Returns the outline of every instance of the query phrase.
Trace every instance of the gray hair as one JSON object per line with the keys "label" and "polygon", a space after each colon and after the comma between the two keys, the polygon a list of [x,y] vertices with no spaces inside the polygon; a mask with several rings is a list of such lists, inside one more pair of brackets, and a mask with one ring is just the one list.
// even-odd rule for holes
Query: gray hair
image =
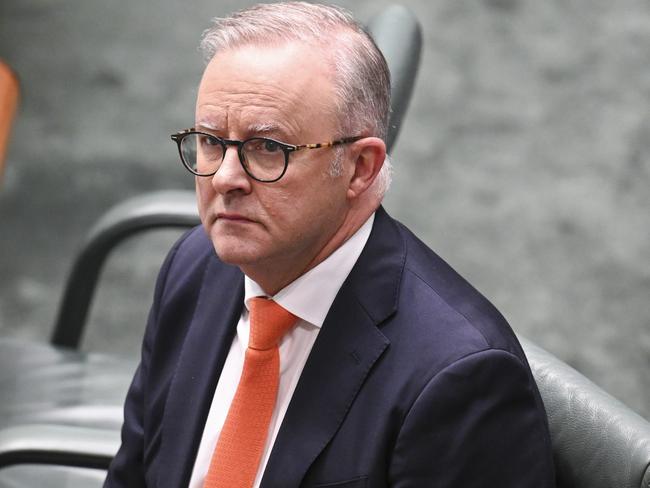
{"label": "gray hair", "polygon": [[[390,76],[387,64],[382,54],[370,36],[349,12],[337,6],[314,4],[299,1],[268,4],[259,4],[234,13],[226,17],[213,19],[213,25],[203,33],[200,48],[207,64],[217,52],[245,45],[257,44],[282,43],[297,41],[323,46],[332,53],[330,60],[335,72],[335,108],[342,137],[359,134],[363,131],[369,131],[371,135],[386,139],[388,130],[390,106]],[[390,163],[387,158],[375,185],[377,191],[381,188],[381,197],[390,184]],[[339,148],[329,172],[334,176],[340,173],[340,167],[344,149]]]}

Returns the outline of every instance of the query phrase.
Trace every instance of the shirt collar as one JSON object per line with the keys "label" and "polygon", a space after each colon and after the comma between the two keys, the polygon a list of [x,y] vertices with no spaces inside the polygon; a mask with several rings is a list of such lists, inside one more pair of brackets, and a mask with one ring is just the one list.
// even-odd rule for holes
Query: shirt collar
{"label": "shirt collar", "polygon": [[[341,246],[323,261],[288,285],[271,298],[287,310],[301,319],[320,328],[340,288],[352,269],[363,249],[370,235],[374,219],[374,212],[361,227]],[[249,298],[266,295],[260,285],[245,275],[245,300],[246,308]]]}

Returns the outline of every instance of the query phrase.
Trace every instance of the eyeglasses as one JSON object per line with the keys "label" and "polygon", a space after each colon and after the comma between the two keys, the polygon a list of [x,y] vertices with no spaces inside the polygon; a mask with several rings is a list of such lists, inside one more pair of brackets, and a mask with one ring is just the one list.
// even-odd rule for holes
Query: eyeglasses
{"label": "eyeglasses", "polygon": [[277,181],[286,173],[290,153],[304,149],[313,149],[331,147],[361,140],[363,136],[349,137],[334,141],[314,144],[293,145],[262,137],[249,138],[243,141],[224,139],[192,128],[171,135],[171,139],[177,143],[181,160],[184,166],[194,175],[207,177],[212,176],[218,171],[225,156],[227,146],[236,146],[240,163],[247,174],[256,181],[269,183]]}

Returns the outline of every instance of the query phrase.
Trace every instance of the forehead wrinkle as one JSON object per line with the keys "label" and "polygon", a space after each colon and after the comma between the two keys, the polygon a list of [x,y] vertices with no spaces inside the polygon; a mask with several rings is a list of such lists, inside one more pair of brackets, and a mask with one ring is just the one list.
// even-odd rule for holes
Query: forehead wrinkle
{"label": "forehead wrinkle", "polygon": [[195,118],[195,123],[205,123],[217,127],[221,126],[223,123],[223,119],[228,119],[228,107],[216,104],[211,101],[202,101],[199,98],[196,105]]}
{"label": "forehead wrinkle", "polygon": [[210,101],[219,103],[222,99],[225,103],[246,104],[253,102],[257,104],[278,108],[296,106],[304,97],[304,90],[300,90],[300,93],[294,95],[289,93],[280,86],[269,84],[263,81],[257,81],[244,79],[234,81],[226,86],[210,86],[210,82],[204,89],[199,90],[199,100],[207,98]]}
{"label": "forehead wrinkle", "polygon": [[[286,90],[280,80],[269,80],[255,72],[248,76],[246,71],[239,71],[233,75],[222,77],[223,71],[214,70],[214,74],[203,77],[200,88],[197,109],[197,118],[204,114],[204,107],[216,112],[216,118],[219,119],[219,113],[228,110],[232,127],[220,127],[222,131],[230,132],[255,128],[254,124],[275,124],[283,137],[291,137],[284,142],[300,143],[296,140],[305,130],[309,131],[315,120],[319,120],[325,114],[331,116],[330,107],[324,102],[331,97],[313,91],[313,77],[305,79],[291,90]],[[230,58],[224,58],[224,62],[229,62]]]}
{"label": "forehead wrinkle", "polygon": [[274,123],[278,124],[285,123],[293,125],[292,121],[299,122],[294,115],[299,112],[295,109],[298,104],[298,100],[293,100],[292,97],[281,94],[267,94],[260,91],[244,95],[240,100],[234,101],[233,105],[237,105],[243,115],[254,114],[258,111],[268,117],[270,115],[273,119],[260,121],[264,123]]}
{"label": "forehead wrinkle", "polygon": [[277,132],[286,136],[296,135],[300,132],[303,123],[295,118],[295,114],[292,110],[277,103],[277,99],[273,99],[274,103],[263,103],[258,97],[254,100],[249,97],[237,97],[233,100],[228,96],[223,96],[224,104],[214,103],[199,103],[197,110],[197,121],[209,123],[212,130],[230,131],[234,129],[241,130],[248,134],[255,133],[266,133]]}

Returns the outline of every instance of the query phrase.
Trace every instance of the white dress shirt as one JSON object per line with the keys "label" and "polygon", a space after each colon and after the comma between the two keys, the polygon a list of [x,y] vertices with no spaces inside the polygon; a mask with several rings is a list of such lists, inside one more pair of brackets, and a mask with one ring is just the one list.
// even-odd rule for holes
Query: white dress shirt
{"label": "white dress shirt", "polygon": [[[357,260],[369,237],[374,219],[374,213],[352,237],[322,262],[271,297],[283,307],[299,318],[294,328],[284,336],[279,346],[280,362],[280,378],[276,403],[269,427],[269,432],[254,485],[258,488],[277,435],[302,371],[323,323],[335,297]],[[257,283],[245,276],[245,305],[237,326],[237,332],[228,354],[217,385],[200,444],[188,488],[201,488],[208,470],[212,455],[240,379],[249,337],[249,324],[248,301],[251,297],[267,295]]]}

